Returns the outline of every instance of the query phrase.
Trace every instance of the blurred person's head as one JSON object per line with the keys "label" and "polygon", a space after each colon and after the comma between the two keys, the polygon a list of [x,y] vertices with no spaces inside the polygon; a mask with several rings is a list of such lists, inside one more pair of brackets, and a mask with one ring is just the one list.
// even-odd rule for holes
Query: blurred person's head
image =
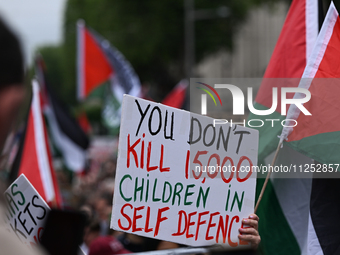
{"label": "blurred person's head", "polygon": [[[126,249],[132,252],[140,252],[147,251],[156,250],[156,244],[158,244],[159,240],[148,238],[130,233],[123,233],[117,237],[118,239]],[[148,248],[153,247],[150,249]]]}
{"label": "blurred person's head", "polygon": [[116,178],[115,177],[116,171],[116,163],[117,159],[115,158],[111,158],[102,164],[101,170],[98,177],[99,181],[102,181],[109,178],[112,179]]}
{"label": "blurred person's head", "polygon": [[84,242],[89,248],[91,244],[98,236],[99,238],[100,232],[100,223],[97,221],[92,221],[86,228],[85,226],[83,242]]}
{"label": "blurred person's head", "polygon": [[112,178],[108,178],[104,180],[100,183],[99,188],[99,190],[103,193],[108,193],[113,194],[114,192],[115,183],[115,179]]}
{"label": "blurred person's head", "polygon": [[86,219],[86,226],[90,224],[93,220],[94,216],[92,207],[90,205],[84,204],[86,205],[82,205],[79,210],[81,212],[85,215]]}
{"label": "blurred person's head", "polygon": [[0,18],[0,110],[0,152],[1,152],[7,136],[17,116],[19,108],[25,96],[25,89],[23,85],[24,79],[24,68],[22,51],[18,39],[5,23]]}
{"label": "blurred person's head", "polygon": [[113,194],[107,193],[105,192],[100,195],[96,202],[96,207],[95,205],[96,212],[101,220],[106,219],[108,219],[112,209],[112,206]]}
{"label": "blurred person's head", "polygon": [[89,249],[89,255],[110,255],[121,254],[125,254],[132,253],[124,248],[124,247],[118,240],[111,236],[102,236],[104,237],[99,237],[92,242]]}

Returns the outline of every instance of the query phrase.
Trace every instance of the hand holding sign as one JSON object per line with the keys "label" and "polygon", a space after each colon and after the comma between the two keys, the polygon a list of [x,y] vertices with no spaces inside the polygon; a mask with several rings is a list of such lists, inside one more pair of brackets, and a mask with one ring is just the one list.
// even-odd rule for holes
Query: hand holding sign
{"label": "hand holding sign", "polygon": [[251,244],[251,247],[256,250],[261,240],[258,230],[258,224],[259,218],[256,214],[252,214],[247,218],[249,219],[243,219],[242,222],[242,226],[239,230],[240,234],[238,236],[240,240]]}

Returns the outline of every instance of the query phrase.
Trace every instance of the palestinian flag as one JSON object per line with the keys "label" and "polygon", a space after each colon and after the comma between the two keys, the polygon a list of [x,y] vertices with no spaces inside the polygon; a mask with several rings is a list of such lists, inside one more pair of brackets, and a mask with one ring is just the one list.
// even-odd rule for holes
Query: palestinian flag
{"label": "palestinian flag", "polygon": [[[316,163],[327,164],[325,169],[337,169],[336,165],[329,166],[329,164],[340,164],[340,143],[339,136],[340,127],[338,119],[340,104],[338,97],[340,90],[340,20],[339,15],[333,3],[331,3],[321,30],[299,85],[300,88],[308,89],[311,94],[311,99],[302,105],[312,113],[312,116],[304,115],[296,105],[291,105],[287,115],[287,119],[294,119],[298,124],[293,128],[284,128],[282,132],[281,139],[285,141],[283,146],[288,146],[301,153],[317,160]],[[340,209],[339,201],[340,197],[338,190],[340,183],[340,179],[319,179],[319,173],[314,174],[311,190],[308,245],[309,249],[309,254],[340,254],[340,235],[338,231],[340,224],[337,220]],[[294,98],[302,98],[302,94],[296,93]]]}
{"label": "palestinian flag", "polygon": [[179,109],[183,109],[185,103],[186,95],[188,84],[187,80],[181,80],[170,92],[167,96],[163,99],[162,104],[172,107],[178,108]]}
{"label": "palestinian flag", "polygon": [[103,123],[110,131],[111,135],[117,135],[119,130],[121,110],[121,106],[124,94],[128,94],[134,96],[141,96],[141,85],[139,79],[131,65],[119,51],[106,40],[93,30],[85,27],[84,21],[78,21],[78,96],[81,100],[90,95],[93,91],[97,89],[96,94],[102,97],[103,101],[102,114]]}
{"label": "palestinian flag", "polygon": [[[260,245],[263,254],[307,254],[308,230],[309,202],[311,186],[311,181],[306,179],[276,179],[273,173],[272,177],[268,184],[257,212],[260,218],[259,230],[262,241]],[[272,88],[277,87],[279,92],[284,87],[298,86],[298,80],[302,74],[317,37],[319,28],[319,17],[322,13],[319,9],[319,4],[317,0],[293,0],[289,10],[280,35],[273,53],[264,75],[264,79],[258,92],[254,105],[255,109],[262,110],[269,110],[272,105]],[[278,106],[272,114],[263,116],[251,114],[248,119],[277,119],[276,126],[266,125],[258,129],[260,137],[259,144],[259,164],[270,163],[270,158],[277,147],[282,129],[280,122],[286,118],[281,113],[280,93],[278,93]],[[284,147],[284,152],[279,153],[278,164],[299,163],[311,163],[310,159]],[[261,189],[265,179],[259,177],[257,185],[257,194]],[[293,83],[286,83],[287,79],[280,78],[294,78]],[[288,94],[288,99],[294,96]]]}
{"label": "palestinian flag", "polygon": [[[311,99],[303,105],[313,116],[306,115],[294,104],[291,105],[287,114],[287,119],[293,119],[297,121],[296,127],[284,128],[282,132],[282,139],[286,140],[288,145],[294,149],[322,163],[336,164],[340,164],[340,123],[338,119],[340,104],[339,96],[340,92],[340,21],[337,10],[332,2],[328,12],[314,49],[302,77],[299,87],[310,90],[311,95]],[[294,98],[300,98],[305,96],[296,93]]]}
{"label": "palestinian flag", "polygon": [[32,81],[33,92],[33,96],[27,122],[26,130],[21,142],[20,148],[12,167],[11,174],[12,178],[14,179],[22,174],[24,174],[45,201],[52,207],[56,207],[61,208],[62,204],[62,201],[55,173],[53,168],[50,150],[49,149],[46,128],[45,126],[41,109],[41,97],[37,81]]}
{"label": "palestinian flag", "polygon": [[101,85],[105,82],[109,80],[110,76],[113,75],[114,71],[108,60],[102,50],[101,46],[95,39],[88,29],[86,29],[84,21],[80,20],[77,24],[77,60],[78,88],[78,99],[84,99],[96,88]]}
{"label": "palestinian flag", "polygon": [[42,109],[47,121],[50,137],[55,149],[62,158],[65,165],[69,170],[76,172],[80,172],[84,170],[86,162],[87,150],[89,146],[89,139],[75,119],[70,114],[68,110],[60,101],[47,83],[45,72],[45,65],[41,56],[38,56],[35,61],[37,78],[41,87],[42,95]]}
{"label": "palestinian flag", "polygon": [[[280,78],[301,78],[309,56],[313,47],[319,31],[319,23],[318,0],[293,0],[271,58],[264,75],[264,81],[261,85],[255,99],[254,108],[260,110],[266,110],[271,108],[272,104],[272,88],[277,86],[280,93],[281,87],[292,87],[291,83],[280,82]],[[265,125],[259,129],[260,133],[259,150],[259,159],[264,158],[276,149],[278,142],[277,136],[281,134],[282,126],[278,125],[270,126],[272,125]],[[270,115],[261,116],[250,114],[248,119],[274,119],[284,120],[286,117],[281,115],[281,94],[278,92],[278,103],[275,112]],[[292,98],[294,94],[288,94],[288,98]],[[298,82],[295,82],[295,87],[298,87]]]}

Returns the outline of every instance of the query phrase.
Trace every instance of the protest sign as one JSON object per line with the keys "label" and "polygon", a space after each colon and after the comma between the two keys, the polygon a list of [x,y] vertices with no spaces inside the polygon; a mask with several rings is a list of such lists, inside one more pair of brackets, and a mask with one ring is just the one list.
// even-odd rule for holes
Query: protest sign
{"label": "protest sign", "polygon": [[125,95],[123,103],[113,208],[111,223],[111,227],[117,230],[153,238],[194,246],[211,245],[217,243],[232,247],[239,247],[246,244],[238,239],[238,230],[241,226],[242,218],[246,218],[254,211],[256,172],[248,171],[257,165],[258,131],[240,126],[214,123],[214,119],[184,111],[130,96]]}
{"label": "protest sign", "polygon": [[4,193],[7,209],[5,212],[5,221],[8,230],[16,235],[20,241],[29,246],[39,244],[43,230],[43,224],[48,212],[50,209],[49,207],[28,180],[22,173]]}

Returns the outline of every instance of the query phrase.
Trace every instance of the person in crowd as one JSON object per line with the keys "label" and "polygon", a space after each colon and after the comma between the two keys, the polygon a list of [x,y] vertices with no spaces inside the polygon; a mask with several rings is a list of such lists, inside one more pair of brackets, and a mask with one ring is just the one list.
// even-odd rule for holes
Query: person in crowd
{"label": "person in crowd", "polygon": [[107,236],[101,236],[94,240],[91,244],[89,250],[89,255],[109,255],[122,254],[126,254],[131,253],[131,252],[124,248],[124,246],[114,237],[109,235]]}
{"label": "person in crowd", "polygon": [[[1,152],[5,143],[8,134],[12,128],[18,116],[18,113],[26,94],[26,90],[24,86],[24,63],[21,48],[19,41],[12,31],[8,27],[3,20],[0,20],[0,152]],[[15,255],[20,254],[33,255],[44,254],[36,247],[30,247],[19,241],[19,240],[15,235],[8,232],[4,225],[0,225],[0,255]],[[0,204],[0,217],[4,219],[4,205]]]}
{"label": "person in crowd", "polygon": [[85,227],[84,232],[83,242],[80,247],[81,248],[85,255],[88,255],[89,253],[89,248],[93,241],[100,236],[100,225],[98,221],[94,220],[93,221],[89,223],[89,225]]}
{"label": "person in crowd", "polygon": [[101,181],[109,179],[115,179],[116,169],[116,163],[117,159],[115,158],[110,158],[105,162],[104,162],[101,168],[100,172],[98,176],[98,181]]}
{"label": "person in crowd", "polygon": [[101,230],[100,231],[100,235],[103,236],[108,234],[109,225],[110,217],[112,211],[112,207],[113,195],[109,193],[102,193],[96,202],[95,207],[96,216],[97,216],[100,222],[100,226]]}

